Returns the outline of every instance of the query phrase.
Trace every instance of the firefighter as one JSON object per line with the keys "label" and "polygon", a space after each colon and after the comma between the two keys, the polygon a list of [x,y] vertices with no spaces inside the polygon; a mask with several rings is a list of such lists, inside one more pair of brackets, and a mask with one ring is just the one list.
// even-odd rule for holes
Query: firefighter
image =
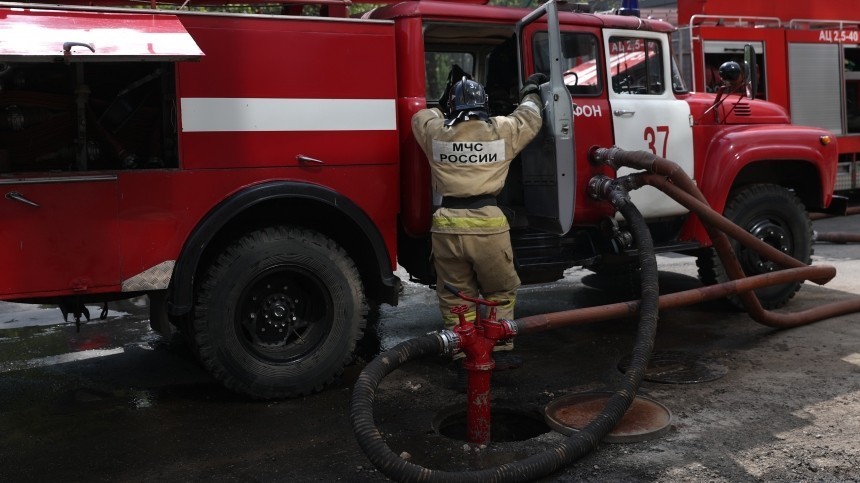
{"label": "firefighter", "polygon": [[[541,108],[538,86],[548,80],[544,74],[533,74],[519,92],[519,105],[510,115],[490,117],[487,108],[488,99],[482,84],[464,76],[450,88],[450,94],[440,99],[440,108],[423,109],[412,117],[412,130],[430,163],[433,190],[443,198],[432,219],[432,250],[437,277],[436,289],[445,326],[450,328],[457,324],[458,317],[450,312],[452,308],[465,302],[443,288],[446,282],[471,296],[481,295],[488,300],[506,302],[504,306],[497,307],[497,319],[513,319],[515,299],[520,280],[514,268],[508,221],[496,202],[496,196],[502,190],[511,162],[537,134],[542,125]],[[522,362],[516,357],[496,354],[497,367],[503,358],[509,359],[509,365],[514,367]],[[473,304],[466,317],[470,322],[476,319],[476,310]],[[513,342],[497,345],[496,350],[511,350]]]}

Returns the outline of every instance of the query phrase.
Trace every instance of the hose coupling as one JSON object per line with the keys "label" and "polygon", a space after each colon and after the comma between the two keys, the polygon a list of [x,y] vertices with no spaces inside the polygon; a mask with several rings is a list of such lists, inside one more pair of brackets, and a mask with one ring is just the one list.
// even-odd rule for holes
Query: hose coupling
{"label": "hose coupling", "polygon": [[642,173],[633,173],[628,175],[620,177],[615,180],[618,185],[623,189],[628,192],[633,191],[642,187],[646,184],[642,177]]}
{"label": "hose coupling", "polygon": [[590,197],[597,200],[605,199],[606,195],[611,189],[611,184],[613,183],[613,179],[604,175],[596,175],[589,180],[587,187],[587,191]]}
{"label": "hose coupling", "polygon": [[619,254],[632,246],[634,240],[631,232],[626,230],[622,230],[617,220],[613,217],[605,217],[599,222],[599,226],[602,236],[609,240],[614,253]]}
{"label": "hose coupling", "polygon": [[596,199],[609,201],[617,210],[630,202],[629,193],[615,180],[603,175],[598,175],[591,178],[588,183],[588,191],[589,195]]}
{"label": "hose coupling", "polygon": [[518,333],[518,327],[516,321],[508,319],[499,319],[499,323],[504,327],[506,333],[508,333],[510,337],[515,337]]}
{"label": "hose coupling", "polygon": [[428,333],[431,334],[435,334],[440,340],[443,350],[442,349],[443,354],[454,354],[460,351],[461,338],[454,331],[445,329],[440,331]]}
{"label": "hose coupling", "polygon": [[591,161],[596,164],[603,164],[608,166],[615,170],[619,169],[621,166],[616,158],[618,153],[622,151],[619,147],[615,146],[608,148],[594,147],[589,154]]}

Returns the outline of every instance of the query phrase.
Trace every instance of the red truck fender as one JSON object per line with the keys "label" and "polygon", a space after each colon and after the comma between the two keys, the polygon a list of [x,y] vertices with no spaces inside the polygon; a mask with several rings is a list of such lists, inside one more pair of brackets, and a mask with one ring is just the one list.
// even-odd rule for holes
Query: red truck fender
{"label": "red truck fender", "polygon": [[380,302],[396,305],[399,279],[393,274],[390,263],[391,258],[383,236],[372,221],[360,208],[347,198],[325,187],[307,183],[288,181],[277,181],[255,185],[234,194],[217,205],[202,219],[186,240],[178,257],[169,289],[168,309],[171,316],[181,318],[189,314],[193,305],[194,278],[204,252],[221,230],[247,210],[262,203],[275,200],[299,199],[310,200],[325,205],[339,213],[342,221],[353,225],[354,240],[364,240],[365,254],[373,254],[376,269],[381,278]]}
{"label": "red truck fender", "polygon": [[[696,178],[702,192],[714,210],[723,212],[732,189],[743,185],[757,183],[775,183],[794,189],[808,207],[822,209],[830,205],[832,199],[837,167],[838,152],[836,142],[831,134],[823,129],[791,125],[750,125],[724,129],[712,138],[704,153],[704,162],[696,170]],[[698,218],[692,217],[681,234],[683,239],[698,240],[708,247],[710,240]],[[779,169],[790,165],[793,169]]]}
{"label": "red truck fender", "polygon": [[[808,190],[803,197],[808,203],[812,200],[808,191],[814,186],[816,195],[815,200],[821,207],[827,207],[831,202],[836,173],[837,151],[836,143],[830,133],[822,129],[790,125],[753,125],[724,130],[713,138],[707,150],[701,170],[697,175],[702,192],[716,211],[722,212],[729,193],[734,186],[758,180],[754,178],[747,179],[745,173],[752,167],[759,166],[776,168],[783,163],[798,163],[808,165],[818,179],[788,179],[789,186],[797,190]],[[774,173],[768,182],[779,182],[781,173]],[[700,173],[709,173],[705,177]]]}

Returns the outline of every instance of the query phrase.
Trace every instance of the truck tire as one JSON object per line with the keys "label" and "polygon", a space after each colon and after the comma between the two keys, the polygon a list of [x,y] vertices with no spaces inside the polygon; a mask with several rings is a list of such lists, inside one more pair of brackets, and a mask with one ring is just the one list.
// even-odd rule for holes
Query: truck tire
{"label": "truck tire", "polygon": [[294,397],[319,391],[334,381],[349,361],[366,324],[367,304],[357,268],[344,250],[332,240],[317,232],[305,229],[274,226],[249,233],[228,246],[205,271],[198,288],[194,310],[193,331],[200,358],[204,366],[228,389],[258,399]]}
{"label": "truck tire", "polygon": [[[771,245],[807,264],[811,262],[812,248],[812,226],[803,204],[794,193],[783,187],[771,184],[756,184],[744,187],[731,194],[724,213],[725,217]],[[754,275],[781,269],[778,265],[760,256],[754,251],[741,246],[737,241],[731,240],[733,249],[746,275]],[[725,282],[729,279],[713,248],[708,248],[697,260],[699,279],[707,285]],[[774,309],[784,306],[800,288],[801,282],[785,284],[762,288],[755,291],[764,309]],[[743,308],[741,301],[736,295],[728,299],[734,307]]]}

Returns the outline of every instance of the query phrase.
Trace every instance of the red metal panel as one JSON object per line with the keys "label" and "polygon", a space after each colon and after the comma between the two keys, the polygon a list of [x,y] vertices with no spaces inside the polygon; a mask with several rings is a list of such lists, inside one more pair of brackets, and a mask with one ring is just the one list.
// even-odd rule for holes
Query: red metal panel
{"label": "red metal panel", "polygon": [[790,42],[807,43],[834,43],[855,44],[860,43],[860,30],[857,25],[843,25],[842,28],[827,28],[811,30],[787,30],[787,40]]}
{"label": "red metal panel", "polygon": [[394,266],[396,253],[397,179],[397,167],[393,165],[326,168],[280,168],[178,171],[125,171],[119,173],[119,217],[121,257],[121,276],[126,279],[164,261],[176,260],[185,241],[197,224],[219,203],[233,194],[256,183],[278,180],[296,181],[327,186],[354,202],[369,216],[382,235]]}
{"label": "red metal panel", "polygon": [[[420,17],[426,20],[442,21],[448,19],[459,22],[500,23],[513,25],[527,15],[533,9],[525,8],[500,8],[496,6],[471,4],[460,2],[436,1],[423,0],[421,1],[406,1],[374,10],[369,14],[373,18],[387,18]],[[667,32],[675,31],[675,26],[661,20],[643,19],[636,17],[616,15],[597,15],[566,12],[559,12],[560,24],[575,25],[598,28],[602,27],[609,28],[643,29]]]}
{"label": "red metal panel", "polygon": [[397,49],[398,107],[398,128],[400,132],[401,153],[400,164],[401,173],[400,182],[400,191],[403,195],[400,201],[401,221],[407,234],[414,237],[426,235],[429,231],[431,223],[431,193],[430,168],[425,155],[415,139],[411,127],[412,116],[420,110],[426,107],[426,75],[424,61],[425,57],[421,18],[407,18],[397,19],[395,30]]}
{"label": "red metal panel", "polygon": [[839,152],[840,154],[847,153],[860,153],[860,135],[856,134],[848,135],[837,137]]}
{"label": "red metal panel", "polygon": [[[183,167],[187,169],[224,169],[236,167],[258,167],[303,166],[309,168],[318,168],[322,166],[348,165],[396,164],[398,154],[397,133],[392,131],[295,132],[216,132],[184,133],[183,138]],[[319,160],[325,163],[301,162],[296,158],[300,155]]]}
{"label": "red metal panel", "polygon": [[[175,16],[157,14],[91,12],[1,8],[0,15],[4,19],[0,23],[0,59],[8,60],[41,61],[69,60],[74,61],[141,60],[178,60],[199,58],[203,53]],[[72,47],[69,54],[64,55],[64,45],[67,41],[92,45],[94,52],[83,46]]]}
{"label": "red metal panel", "polygon": [[[614,210],[609,203],[595,200],[588,195],[587,182],[596,175],[614,176],[614,171],[603,165],[596,165],[590,161],[589,152],[595,146],[614,146],[612,114],[608,99],[609,87],[605,78],[606,67],[604,58],[601,54],[598,69],[601,73],[602,91],[599,96],[589,96],[573,95],[574,109],[574,135],[576,164],[575,168],[576,174],[574,225],[587,225],[595,223],[602,217],[612,216]],[[525,65],[534,65],[532,41],[534,31],[546,31],[546,26],[537,26],[526,30],[524,35],[528,40],[525,52]],[[596,38],[602,52],[603,39],[601,29],[582,26],[562,26],[562,32],[590,33]]]}
{"label": "red metal panel", "polygon": [[4,220],[0,235],[0,293],[5,299],[31,297],[52,293],[90,293],[104,291],[119,284],[119,250],[117,225],[117,180],[101,180],[88,176],[72,176],[58,177],[35,176],[22,181],[6,179],[0,186],[2,194],[17,193],[40,206],[32,206],[6,197],[0,199],[0,219]]}
{"label": "red metal panel", "polygon": [[709,15],[777,17],[784,21],[795,19],[827,19],[860,20],[860,9],[858,9],[856,0],[798,1],[775,2],[771,0],[745,0],[741,2],[737,0],[678,0],[678,16],[680,24],[686,24],[692,15],[700,14]]}
{"label": "red metal panel", "polygon": [[710,145],[707,158],[703,162],[703,170],[713,175],[701,179],[700,188],[714,210],[722,212],[726,197],[738,172],[746,166],[758,161],[769,160],[809,160],[818,170],[820,177],[821,206],[828,206],[831,201],[836,172],[837,146],[833,142],[823,149],[819,137],[831,134],[825,130],[806,126],[784,125],[761,125],[759,126],[739,126],[735,129],[725,128],[715,134]]}
{"label": "red metal panel", "polygon": [[[321,131],[307,130],[254,130],[256,119],[247,119],[248,128],[214,132],[182,132],[183,168],[188,169],[301,165],[295,157],[301,155],[323,161],[325,165],[364,164],[395,164],[398,156],[398,142],[394,104],[397,93],[396,88],[393,25],[386,22],[312,21],[295,18],[237,18],[189,15],[181,17],[185,25],[209,56],[197,63],[179,65],[179,98],[250,99],[318,99],[330,106],[332,100],[391,100],[390,129],[363,130],[358,112],[358,122],[353,121],[354,128]],[[348,112],[332,115],[331,124],[336,124]]]}
{"label": "red metal panel", "polygon": [[251,18],[188,15],[181,17],[182,22],[204,51],[212,57],[180,65],[180,97],[215,97],[375,99],[394,99],[396,91],[394,42],[393,25],[388,23],[335,20],[303,20],[299,17]]}

